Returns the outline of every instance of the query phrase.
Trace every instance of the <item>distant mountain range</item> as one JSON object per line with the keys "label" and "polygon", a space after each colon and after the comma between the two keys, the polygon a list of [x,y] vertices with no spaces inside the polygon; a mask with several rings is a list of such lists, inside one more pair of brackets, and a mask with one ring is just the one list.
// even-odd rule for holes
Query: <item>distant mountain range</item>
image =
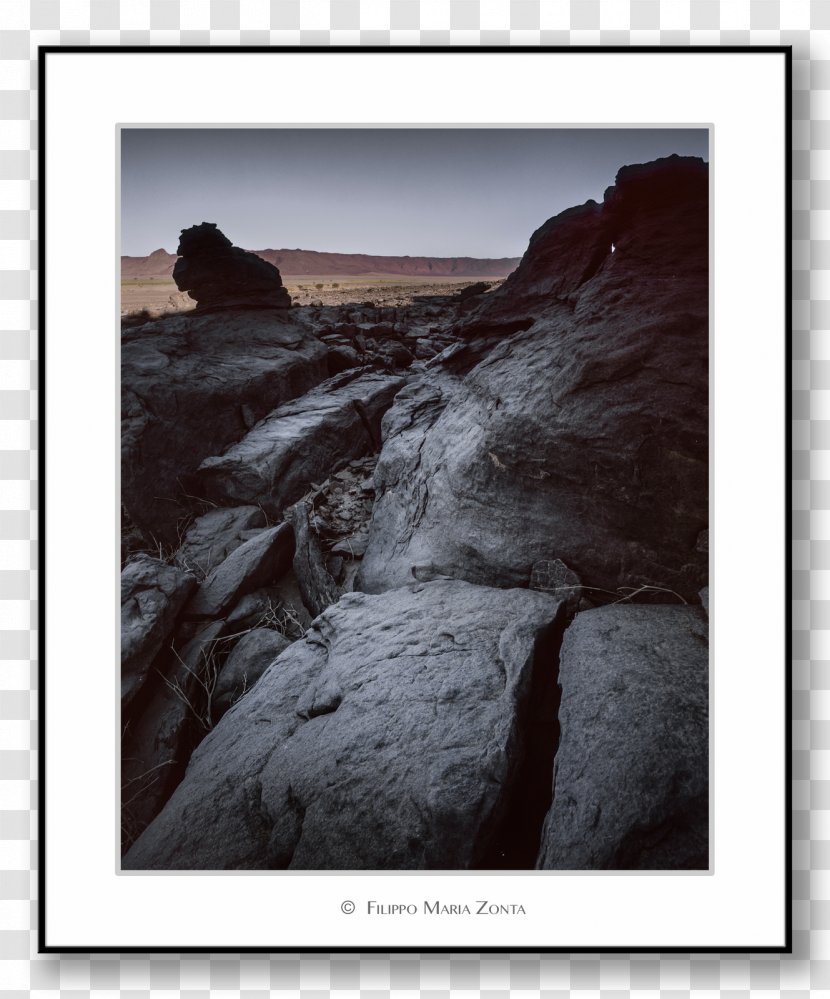
{"label": "distant mountain range", "polygon": [[[266,249],[254,251],[258,256],[278,267],[282,275],[294,277],[317,275],[355,275],[376,274],[431,277],[505,277],[516,268],[521,258],[501,258],[378,256],[363,254],[345,254],[297,249]],[[177,257],[160,248],[147,256],[121,256],[121,280],[170,278]]]}

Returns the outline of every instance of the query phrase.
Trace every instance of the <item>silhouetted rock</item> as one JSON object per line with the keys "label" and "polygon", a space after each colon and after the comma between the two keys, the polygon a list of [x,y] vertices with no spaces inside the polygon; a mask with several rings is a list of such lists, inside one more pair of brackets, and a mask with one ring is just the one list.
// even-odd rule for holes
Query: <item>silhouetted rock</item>
{"label": "silhouetted rock", "polygon": [[291,300],[283,285],[278,268],[254,253],[233,246],[230,240],[212,223],[203,223],[182,231],[177,252],[180,256],[173,269],[172,275],[179,289],[188,293],[197,303],[196,312],[228,308],[290,308]]}
{"label": "silhouetted rock", "polygon": [[565,634],[561,650],[559,682],[563,692],[559,713],[561,736],[554,766],[553,801],[545,823],[538,868],[572,870],[707,868],[708,858],[708,631],[703,611],[693,607],[613,605],[579,614]]}
{"label": "silhouetted rock", "polygon": [[194,754],[183,783],[123,861],[127,869],[405,869],[465,869],[480,863],[508,820],[508,803],[522,754],[521,724],[526,713],[537,643],[556,617],[560,605],[547,595],[526,590],[495,590],[455,581],[408,586],[376,597],[350,592],[315,621],[308,635],[284,652],[243,699],[228,712]]}
{"label": "silhouetted rock", "polygon": [[[587,586],[614,594],[670,589],[692,600],[706,580],[709,559],[694,543],[708,520],[708,170],[702,160],[670,158],[642,168],[626,168],[602,207],[592,203],[551,219],[534,236],[519,267],[460,328],[471,343],[451,347],[428,364],[419,388],[410,383],[383,420],[384,444],[375,475],[377,494],[367,550],[357,585],[371,593],[406,583],[420,565],[433,573],[503,586],[528,585],[533,565],[543,559],[561,558]],[[440,392],[441,404],[418,404]],[[436,390],[436,371],[446,372]]]}

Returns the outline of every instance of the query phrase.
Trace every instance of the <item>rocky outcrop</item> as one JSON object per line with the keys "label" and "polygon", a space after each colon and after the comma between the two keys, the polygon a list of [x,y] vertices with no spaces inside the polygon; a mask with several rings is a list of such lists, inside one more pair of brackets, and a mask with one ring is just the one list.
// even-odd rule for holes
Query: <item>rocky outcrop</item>
{"label": "rocky outcrop", "polygon": [[457,869],[474,867],[488,855],[509,820],[508,799],[522,756],[522,728],[534,669],[551,670],[554,664],[536,649],[556,618],[559,604],[546,595],[526,590],[494,590],[452,580],[401,588],[378,597],[349,593],[319,617],[304,640],[293,644],[225,716],[195,752],[185,778],[161,813],[124,857],[127,869]]}
{"label": "rocky outcrop", "polygon": [[203,223],[182,231],[177,251],[179,258],[173,267],[172,276],[180,291],[187,292],[197,303],[197,312],[231,308],[267,308],[286,309],[290,307],[291,301],[277,267],[253,253],[233,246],[230,240],[218,229],[216,223]]}
{"label": "rocky outcrop", "polygon": [[171,635],[179,612],[196,586],[196,580],[193,575],[146,555],[137,555],[127,564],[121,574],[121,709],[125,711],[144,685],[154,661],[166,639]]}
{"label": "rocky outcrop", "polygon": [[564,636],[560,660],[560,745],[555,759],[553,801],[545,823],[538,866],[547,869],[576,870],[639,869],[706,869],[708,865],[708,630],[702,610],[690,607],[612,605],[579,614]]}
{"label": "rocky outcrop", "polygon": [[[650,304],[655,311],[665,309],[667,316],[683,308],[684,298],[694,304],[694,315],[700,315],[699,294],[708,307],[708,165],[699,158],[672,156],[647,163],[623,167],[617,173],[615,185],[607,189],[601,205],[592,200],[554,216],[533,233],[519,266],[497,289],[488,294],[477,312],[465,317],[456,330],[469,338],[500,324],[535,318],[553,304],[572,306],[579,318],[596,317],[599,305],[643,308]],[[630,296],[618,297],[627,275],[638,281]],[[590,290],[590,299],[577,308],[578,301]],[[603,281],[588,286],[602,272]],[[605,303],[598,301],[605,292],[610,292]],[[655,281],[649,288],[648,277],[653,274]],[[586,316],[585,305],[594,306]]]}
{"label": "rocky outcrop", "polygon": [[[384,444],[375,475],[377,495],[368,545],[358,584],[368,592],[379,592],[415,579],[448,576],[503,586],[528,586],[534,563],[559,558],[580,578],[586,595],[604,599],[636,591],[644,595],[672,591],[692,600],[706,580],[708,558],[695,544],[708,522],[708,174],[702,160],[675,158],[623,170],[601,206],[591,202],[554,218],[535,233],[519,268],[456,328],[469,341],[434,359],[417,387],[409,384],[383,422]],[[443,379],[436,388],[436,368],[444,368]]]}
{"label": "rocky outcrop", "polygon": [[207,456],[220,453],[278,405],[303,394],[326,377],[326,349],[294,310],[287,314],[271,310],[172,317],[129,330],[122,338],[122,501],[128,515],[151,543],[178,544],[177,522],[193,508],[184,481]]}
{"label": "rocky outcrop", "polygon": [[352,459],[376,450],[379,446],[381,417],[404,382],[404,377],[352,370],[331,378],[303,396],[276,408],[241,440],[227,449],[222,455],[205,459],[200,466],[193,487],[212,501],[225,504],[257,503],[271,516],[282,516],[283,509]]}

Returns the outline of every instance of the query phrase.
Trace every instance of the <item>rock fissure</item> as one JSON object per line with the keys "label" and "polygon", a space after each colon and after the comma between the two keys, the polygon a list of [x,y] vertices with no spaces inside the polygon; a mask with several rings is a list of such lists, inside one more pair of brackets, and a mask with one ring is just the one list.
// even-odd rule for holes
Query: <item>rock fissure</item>
{"label": "rock fissure", "polygon": [[560,697],[559,681],[559,657],[563,638],[568,622],[568,616],[563,603],[554,621],[538,636],[533,648],[530,677],[521,708],[522,718],[519,730],[522,734],[515,769],[505,780],[508,798],[503,818],[493,831],[491,843],[477,865],[480,870],[520,870],[534,867],[540,850],[543,825],[551,804],[552,796],[554,758],[559,744],[560,730],[558,714]]}

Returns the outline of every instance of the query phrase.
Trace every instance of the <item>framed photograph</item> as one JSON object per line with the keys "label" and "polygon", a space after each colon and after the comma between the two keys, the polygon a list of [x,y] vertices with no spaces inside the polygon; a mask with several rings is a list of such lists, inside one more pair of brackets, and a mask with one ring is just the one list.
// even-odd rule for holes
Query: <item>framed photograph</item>
{"label": "framed photograph", "polygon": [[40,51],[42,456],[40,949],[47,951],[786,951],[790,945],[788,472],[790,49],[45,48]]}

